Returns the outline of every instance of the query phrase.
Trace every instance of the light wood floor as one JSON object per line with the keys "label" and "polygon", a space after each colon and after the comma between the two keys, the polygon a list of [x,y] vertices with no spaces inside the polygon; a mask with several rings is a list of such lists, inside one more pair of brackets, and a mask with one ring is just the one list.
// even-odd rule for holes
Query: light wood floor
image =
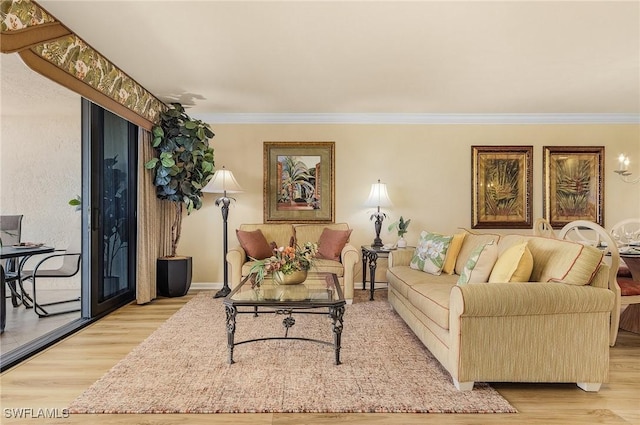
{"label": "light wood floor", "polygon": [[[2,410],[0,420],[2,424],[18,423],[23,424],[178,424],[183,422],[198,424],[273,424],[277,425],[310,424],[333,424],[337,423],[394,425],[409,424],[581,424],[640,424],[640,335],[621,331],[617,345],[611,349],[610,382],[603,385],[599,393],[586,393],[571,384],[493,384],[495,388],[518,409],[519,414],[239,414],[191,415],[176,414],[154,415],[72,415],[66,419],[63,409],[84,390],[106,372],[194,295],[190,294],[184,298],[160,299],[147,306],[129,305],[10,370],[0,375]],[[30,416],[35,416],[39,409],[46,409],[57,418],[46,419],[34,417],[18,419],[13,417],[14,409],[32,409]]]}

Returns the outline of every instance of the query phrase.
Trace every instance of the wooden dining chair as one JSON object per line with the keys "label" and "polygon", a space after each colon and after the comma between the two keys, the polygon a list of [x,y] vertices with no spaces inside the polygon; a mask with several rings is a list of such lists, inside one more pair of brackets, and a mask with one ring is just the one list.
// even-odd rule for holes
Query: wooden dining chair
{"label": "wooden dining chair", "polygon": [[[619,306],[620,311],[631,305],[640,304],[640,281],[634,280],[630,270],[625,262],[624,258],[621,258],[620,264],[617,273],[617,282],[620,289]],[[636,218],[631,218],[622,220],[613,225],[610,232],[614,240],[620,249],[628,248],[629,243],[640,242],[640,217]],[[624,328],[637,327],[635,323],[623,323],[625,317],[621,314],[618,321],[617,327],[622,325]],[[626,318],[631,318],[634,316],[629,316]]]}
{"label": "wooden dining chair", "polygon": [[553,228],[547,219],[543,218],[537,218],[534,222],[533,228],[533,232],[535,236],[539,236],[551,238],[557,238],[557,237]]}
{"label": "wooden dining chair", "polygon": [[562,228],[558,234],[560,239],[565,239],[586,245],[595,246],[602,250],[603,254],[603,260],[609,265],[609,272],[607,277],[609,289],[614,293],[615,297],[614,307],[611,312],[610,321],[610,346],[614,345],[617,338],[620,316],[621,291],[617,279],[617,272],[620,261],[619,251],[610,234],[603,228],[599,225],[593,222],[585,220],[577,220],[569,223]]}

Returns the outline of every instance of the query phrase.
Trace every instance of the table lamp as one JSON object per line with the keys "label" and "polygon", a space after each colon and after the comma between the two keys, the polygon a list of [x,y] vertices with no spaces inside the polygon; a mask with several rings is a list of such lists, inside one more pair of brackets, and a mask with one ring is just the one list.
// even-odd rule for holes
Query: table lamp
{"label": "table lamp", "polygon": [[383,220],[386,216],[385,213],[381,212],[380,208],[392,207],[392,203],[388,194],[386,184],[382,183],[381,184],[378,178],[378,182],[371,185],[371,191],[365,205],[369,207],[376,207],[378,210],[371,215],[370,219],[375,221],[374,227],[375,227],[376,236],[371,246],[375,248],[381,248],[383,245],[380,235]]}

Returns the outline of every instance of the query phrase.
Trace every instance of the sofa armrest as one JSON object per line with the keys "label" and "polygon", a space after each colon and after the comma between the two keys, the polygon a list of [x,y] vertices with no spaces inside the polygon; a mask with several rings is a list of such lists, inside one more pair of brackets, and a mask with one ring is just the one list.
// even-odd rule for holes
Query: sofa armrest
{"label": "sofa armrest", "polygon": [[232,289],[239,285],[242,277],[242,265],[246,262],[248,258],[245,251],[242,247],[238,245],[228,250],[226,260],[229,264],[230,278],[229,284]]}
{"label": "sofa armrest", "polygon": [[414,250],[406,249],[398,250],[389,252],[388,263],[388,268],[396,266],[408,266],[413,258]]}
{"label": "sofa armrest", "polygon": [[342,250],[340,258],[344,269],[343,279],[344,285],[344,292],[345,299],[353,299],[354,293],[354,281],[355,267],[360,261],[359,251],[353,246],[347,243]]}
{"label": "sofa armrest", "polygon": [[455,320],[459,316],[472,317],[521,316],[593,312],[611,312],[614,306],[614,292],[607,289],[588,286],[578,286],[552,282],[546,283],[528,282],[526,283],[496,283],[461,285],[452,287],[450,299],[450,319]]}

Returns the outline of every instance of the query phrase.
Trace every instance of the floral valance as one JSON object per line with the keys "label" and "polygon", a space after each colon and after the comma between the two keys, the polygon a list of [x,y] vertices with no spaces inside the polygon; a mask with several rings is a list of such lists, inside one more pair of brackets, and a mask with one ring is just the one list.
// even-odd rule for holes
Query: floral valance
{"label": "floral valance", "polygon": [[164,104],[125,73],[31,0],[1,0],[0,5],[1,51],[5,53],[18,52],[27,65],[37,72],[51,79],[140,126],[149,130],[158,119],[160,111],[166,108]]}

